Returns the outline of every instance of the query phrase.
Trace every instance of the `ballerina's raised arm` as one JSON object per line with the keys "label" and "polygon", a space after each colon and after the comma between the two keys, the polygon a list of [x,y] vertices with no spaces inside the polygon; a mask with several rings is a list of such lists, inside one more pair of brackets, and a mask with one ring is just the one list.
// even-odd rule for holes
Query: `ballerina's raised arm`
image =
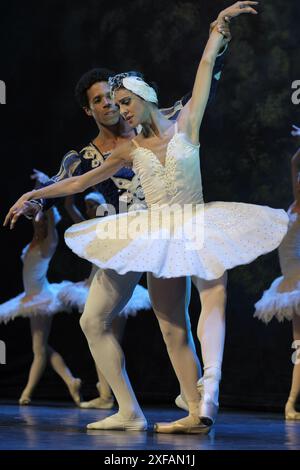
{"label": "ballerina's raised arm", "polygon": [[[221,34],[222,29],[218,24],[217,20],[208,40],[199,64],[195,79],[191,98],[181,112],[178,119],[181,130],[185,132],[189,140],[194,144],[198,144],[199,135],[199,131],[209,96],[212,79],[214,63],[220,48],[229,40]],[[241,2],[237,2],[220,13],[222,19],[225,17],[227,21],[244,13],[257,14],[257,11],[252,7],[260,3],[255,1],[245,1]]]}

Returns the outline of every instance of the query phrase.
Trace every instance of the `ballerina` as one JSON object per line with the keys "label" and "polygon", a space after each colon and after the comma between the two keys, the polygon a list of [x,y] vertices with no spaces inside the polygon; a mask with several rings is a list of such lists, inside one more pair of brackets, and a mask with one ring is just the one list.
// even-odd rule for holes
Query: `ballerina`
{"label": "ballerina", "polygon": [[[293,337],[295,347],[297,351],[294,353],[297,358],[300,342],[300,183],[299,179],[300,159],[300,148],[291,159],[292,182],[294,201],[288,209],[289,221],[289,226],[287,234],[279,247],[279,258],[282,275],[274,280],[269,288],[264,292],[262,297],[255,305],[255,312],[254,316],[267,324],[275,317],[279,322],[286,320],[292,321]],[[285,420],[300,420],[300,413],[296,411],[295,407],[300,391],[300,362],[296,361],[294,364],[291,387],[285,409]],[[300,136],[300,128],[293,126],[292,136]]]}
{"label": "ballerina", "polygon": [[[156,432],[206,432],[209,427],[201,422],[201,410],[206,409],[204,381],[204,399],[199,409],[199,396],[196,385],[198,377],[198,362],[187,336],[186,285],[186,276],[194,275],[201,279],[212,280],[220,278],[226,270],[235,266],[248,263],[260,255],[276,248],[286,232],[287,217],[284,211],[248,204],[218,202],[204,205],[200,178],[198,134],[208,97],[214,61],[219,50],[224,41],[216,25],[209,39],[199,66],[191,99],[180,113],[174,126],[158,111],[156,92],[140,78],[125,73],[115,77],[112,83],[116,101],[128,123],[133,127],[142,124],[143,131],[136,139],[119,147],[101,167],[84,175],[60,182],[34,193],[27,193],[13,206],[6,219],[7,224],[24,202],[36,198],[60,197],[82,191],[105,179],[122,167],[132,164],[141,181],[149,209],[109,217],[104,221],[91,221],[74,226],[66,232],[66,242],[73,251],[103,268],[113,270],[122,275],[131,272],[150,272],[148,283],[152,304],[160,325],[172,363],[189,407],[189,416],[174,423],[156,425]],[[88,426],[94,429],[146,429],[146,424],[127,380],[127,393],[117,381],[117,377],[103,363],[103,370],[114,391],[119,397],[120,413]],[[105,354],[104,343],[101,351],[97,342],[105,330],[104,325],[113,318],[113,313],[107,318],[95,317],[96,310],[94,305],[97,279],[94,278],[81,324],[97,364],[101,362],[101,354]],[[186,225],[195,231],[175,240],[171,233],[178,234],[182,228],[182,211],[178,210],[174,215],[172,225],[166,236],[166,228],[154,225],[148,234],[146,227],[150,216],[157,215],[164,217],[166,208],[175,204],[193,206]],[[256,13],[252,6],[258,2],[239,2],[233,8],[233,16],[243,13]],[[202,229],[206,234],[202,248],[189,246]],[[130,232],[124,239],[124,230],[135,225],[143,229]],[[120,363],[120,357],[115,353],[116,363]],[[111,345],[107,340],[106,349],[110,349]],[[112,236],[107,240],[107,233]]]}
{"label": "ballerina", "polygon": [[[137,132],[132,130],[120,114],[119,109],[111,100],[107,80],[112,73],[105,69],[93,69],[82,76],[76,86],[76,97],[79,104],[87,116],[92,117],[99,130],[98,136],[80,152],[70,151],[64,157],[59,171],[56,176],[51,179],[52,183],[72,176],[82,174],[100,165],[109,157],[111,150],[127,139],[134,137]],[[224,346],[225,328],[226,274],[216,281],[208,281],[192,278],[200,294],[202,308],[197,331],[201,344],[204,367],[204,376],[199,382],[199,389],[206,378],[206,419],[214,422],[218,408],[218,387],[221,376],[221,366]],[[116,318],[125,304],[133,294],[135,288],[142,274],[136,273],[129,273],[122,276],[113,271],[107,270],[101,274],[101,281],[96,283],[98,290],[94,287],[94,298],[99,298],[98,302],[93,302],[91,309],[101,317],[103,312],[110,310]],[[101,188],[110,204],[114,204],[118,213],[118,199],[124,211],[124,204],[127,209],[146,207],[144,194],[137,177],[128,169],[123,168],[108,180],[101,184]],[[12,227],[22,214],[29,218],[35,216],[41,207],[45,210],[54,203],[50,200],[25,201],[22,209],[13,214]],[[225,43],[223,48],[218,54],[214,65],[211,89],[208,103],[212,103],[223,66],[224,54],[229,43]],[[210,35],[216,24],[230,40],[229,22],[231,13],[236,11],[235,6],[224,9],[218,16],[217,20],[210,24]],[[171,107],[161,110],[168,119],[173,120],[177,118],[180,111],[190,98],[190,92]],[[175,401],[176,405],[186,410],[188,406],[182,389],[180,394]],[[196,354],[195,348],[188,315],[187,314],[188,341]],[[125,384],[127,380],[125,369],[121,367],[120,372]],[[201,369],[198,363],[198,378],[201,378]],[[132,407],[137,402],[132,399]],[[214,333],[212,338],[212,329]]]}
{"label": "ballerina", "polygon": [[[52,323],[53,315],[65,310],[63,304],[59,299],[59,291],[70,284],[67,280],[60,283],[49,283],[46,276],[50,262],[56,250],[58,239],[56,225],[62,219],[54,206],[53,208],[39,216],[39,221],[33,221],[34,235],[32,240],[22,251],[23,271],[23,278],[24,292],[16,297],[0,305],[0,322],[6,323],[19,317],[29,318],[30,322],[34,359],[31,366],[27,383],[21,394],[19,401],[20,406],[30,404],[32,395],[44,371],[48,360],[55,371],[65,383],[76,405],[80,404],[80,394],[81,380],[74,377],[64,361],[61,355],[48,344],[48,340]],[[40,184],[48,179],[47,175],[35,169],[31,178]]]}
{"label": "ballerina", "polygon": [[[150,298],[147,289],[138,284],[135,288],[132,296],[127,304],[123,309],[118,316],[115,317],[112,323],[112,330],[118,342],[122,341],[125,327],[128,316],[135,316],[139,310],[147,310],[151,308]],[[59,297],[63,304],[71,308],[77,308],[82,314],[87,299],[90,286],[98,268],[93,264],[89,278],[84,281],[73,283],[62,288],[59,294]],[[98,382],[96,386],[100,396],[89,401],[80,402],[80,408],[111,409],[114,405],[114,400],[110,386],[95,363],[98,377]],[[101,206],[101,214],[106,213],[106,201],[103,195],[97,191],[87,193],[84,198],[85,204],[85,211],[88,219],[93,219],[100,213],[99,209]],[[74,199],[72,196],[65,199],[65,208],[75,224],[85,220],[83,215],[74,203]]]}

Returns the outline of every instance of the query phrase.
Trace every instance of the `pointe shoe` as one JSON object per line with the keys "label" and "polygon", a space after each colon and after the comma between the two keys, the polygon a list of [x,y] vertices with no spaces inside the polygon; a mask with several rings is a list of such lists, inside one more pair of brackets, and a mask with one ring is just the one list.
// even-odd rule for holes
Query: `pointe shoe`
{"label": "pointe shoe", "polygon": [[98,397],[89,401],[83,402],[80,403],[80,408],[87,409],[110,409],[114,407],[114,401],[113,397],[107,398]]}
{"label": "pointe shoe", "polygon": [[199,380],[198,385],[200,389],[201,397],[199,409],[200,419],[203,424],[207,426],[211,426],[215,423],[218,412],[219,407],[219,403],[213,400],[213,398],[207,393],[205,393],[205,382],[204,378]]}
{"label": "pointe shoe", "polygon": [[87,425],[87,429],[92,430],[108,430],[129,431],[147,431],[147,421],[143,415],[137,416],[129,419],[122,416],[118,413],[115,414],[97,422],[91,423]]}
{"label": "pointe shoe", "polygon": [[154,426],[154,432],[158,433],[175,434],[206,434],[210,432],[210,427],[201,422],[201,419],[197,417],[193,417],[193,419],[189,419],[190,417],[168,423],[156,423]]}
{"label": "pointe shoe", "polygon": [[297,412],[295,408],[295,404],[294,401],[288,400],[285,406],[285,419],[288,420],[300,420],[300,412]]}
{"label": "pointe shoe", "polygon": [[31,403],[31,399],[30,398],[25,396],[23,397],[21,396],[19,400],[19,405],[24,406],[29,405]]}
{"label": "pointe shoe", "polygon": [[82,384],[82,383],[81,379],[77,378],[75,378],[75,380],[74,378],[69,386],[68,384],[68,388],[71,396],[73,400],[77,406],[80,406],[81,399],[80,395],[80,391]]}

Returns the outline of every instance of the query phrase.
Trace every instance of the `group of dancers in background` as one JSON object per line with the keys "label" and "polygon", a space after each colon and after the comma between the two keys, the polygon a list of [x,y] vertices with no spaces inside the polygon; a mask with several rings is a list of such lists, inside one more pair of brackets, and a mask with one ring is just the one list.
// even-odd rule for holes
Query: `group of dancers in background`
{"label": "group of dancers in background", "polygon": [[[77,311],[82,313],[88,294],[89,287],[96,269],[93,265],[89,278],[79,282],[63,281],[59,283],[48,283],[47,274],[50,262],[54,255],[58,244],[58,233],[56,227],[62,218],[54,205],[37,219],[33,221],[33,239],[23,250],[21,257],[23,264],[23,278],[24,292],[16,297],[0,305],[0,321],[6,323],[19,317],[29,318],[31,331],[34,358],[30,370],[28,380],[19,400],[19,405],[29,405],[35,389],[44,371],[48,361],[67,386],[71,396],[75,403],[82,408],[95,408],[108,409],[113,407],[114,402],[110,387],[99,369],[96,368],[99,381],[96,386],[99,392],[99,397],[88,402],[82,402],[80,393],[81,380],[73,376],[60,354],[51,347],[48,342],[53,316],[60,312],[70,312]],[[142,285],[137,285],[130,300],[113,324],[113,330],[118,339],[121,340],[128,315],[134,315],[140,310],[147,310],[151,307],[148,291]],[[99,206],[105,207],[105,199],[101,193],[94,191],[84,195],[86,217],[90,218],[95,217]],[[75,205],[72,197],[65,200],[65,208],[73,221],[85,220],[79,209]],[[50,179],[43,172],[35,170],[31,178],[42,184]]]}
{"label": "group of dancers in background", "polygon": [[[34,175],[40,186],[23,195],[10,210],[4,222],[13,228],[21,214],[33,218],[34,234],[33,240],[23,253],[24,293],[1,306],[0,317],[4,322],[21,315],[30,317],[34,356],[27,384],[21,395],[20,404],[27,404],[48,360],[65,382],[74,401],[82,407],[112,408],[114,396],[119,408],[117,413],[89,425],[89,429],[142,431],[147,429],[147,422],[136,398],[126,371],[124,355],[120,345],[126,316],[151,307],[156,315],[170,359],[180,385],[180,393],[174,403],[189,413],[186,417],[169,423],[155,423],[154,430],[161,433],[208,433],[214,423],[218,412],[218,402],[225,334],[225,319],[227,270],[251,262],[259,256],[279,247],[282,277],[275,280],[257,304],[255,316],[267,322],[274,316],[293,320],[294,340],[300,339],[299,305],[300,294],[299,285],[300,274],[299,241],[300,186],[298,179],[300,151],[292,158],[294,202],[288,211],[250,204],[221,202],[204,203],[199,158],[199,131],[205,110],[220,76],[220,69],[224,53],[231,38],[230,21],[243,13],[256,14],[257,2],[243,1],[223,10],[211,25],[209,37],[198,68],[192,92],[169,108],[159,109],[156,89],[137,72],[115,74],[107,69],[93,69],[81,77],[76,88],[76,96],[85,113],[95,121],[99,131],[97,137],[80,152],[71,151],[64,157],[58,174],[50,179],[37,170]],[[99,379],[99,397],[89,402],[81,402],[80,393],[81,382],[71,374],[60,355],[47,344],[52,314],[75,307],[84,312],[79,320],[94,360]],[[46,277],[49,264],[57,245],[56,223],[60,220],[52,199],[66,196],[65,206],[76,224],[66,231],[64,239],[73,252],[92,263],[92,272],[89,280],[78,283],[49,284]],[[188,313],[192,281],[196,287],[202,304],[197,330],[204,369],[203,373],[197,356]],[[300,365],[295,363],[292,385],[286,408],[286,419],[300,419],[294,405],[300,390]],[[102,194],[95,191],[85,196],[87,221],[75,205],[72,195],[96,186]],[[117,213],[95,218],[98,208],[102,214],[112,205]],[[168,227],[162,222],[169,207],[174,208]],[[144,271],[147,275],[148,291],[138,284]],[[188,204],[189,214],[183,218],[181,213]],[[203,239],[200,245],[196,236],[203,232]],[[300,130],[295,127],[293,133],[298,136]],[[128,232],[127,227],[139,227]]]}

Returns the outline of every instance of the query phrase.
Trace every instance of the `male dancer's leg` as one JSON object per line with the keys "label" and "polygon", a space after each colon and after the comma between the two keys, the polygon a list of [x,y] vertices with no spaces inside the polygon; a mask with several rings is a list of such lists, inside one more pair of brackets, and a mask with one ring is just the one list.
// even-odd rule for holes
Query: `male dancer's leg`
{"label": "male dancer's leg", "polygon": [[[86,409],[94,408],[97,409],[109,409],[113,408],[114,404],[114,398],[110,387],[107,381],[102,373],[99,369],[95,363],[98,378],[98,382],[96,385],[100,396],[96,398],[89,401],[81,402],[79,407]],[[112,322],[112,330],[118,342],[121,344],[127,320],[127,318],[123,315],[118,315]]]}
{"label": "male dancer's leg", "polygon": [[131,297],[135,287],[140,279],[142,273],[135,273],[131,272],[124,275],[120,275],[112,270],[99,270],[95,275],[90,288],[89,294],[80,323],[88,341],[91,352],[97,367],[105,377],[114,394],[119,406],[119,413],[87,426],[91,429],[107,429],[140,430],[146,429],[146,421],[135,396],[126,372],[124,354],[112,330],[112,321],[123,309]]}
{"label": "male dancer's leg", "polygon": [[208,281],[194,277],[192,279],[199,293],[201,304],[201,312],[197,329],[197,333],[200,343],[204,369],[204,374],[201,380],[203,397],[201,402],[200,409],[201,416],[211,418],[212,423],[214,421],[218,408],[219,386],[219,382],[221,378],[221,374],[225,336],[225,319],[226,297],[227,272],[222,277],[216,280]]}

